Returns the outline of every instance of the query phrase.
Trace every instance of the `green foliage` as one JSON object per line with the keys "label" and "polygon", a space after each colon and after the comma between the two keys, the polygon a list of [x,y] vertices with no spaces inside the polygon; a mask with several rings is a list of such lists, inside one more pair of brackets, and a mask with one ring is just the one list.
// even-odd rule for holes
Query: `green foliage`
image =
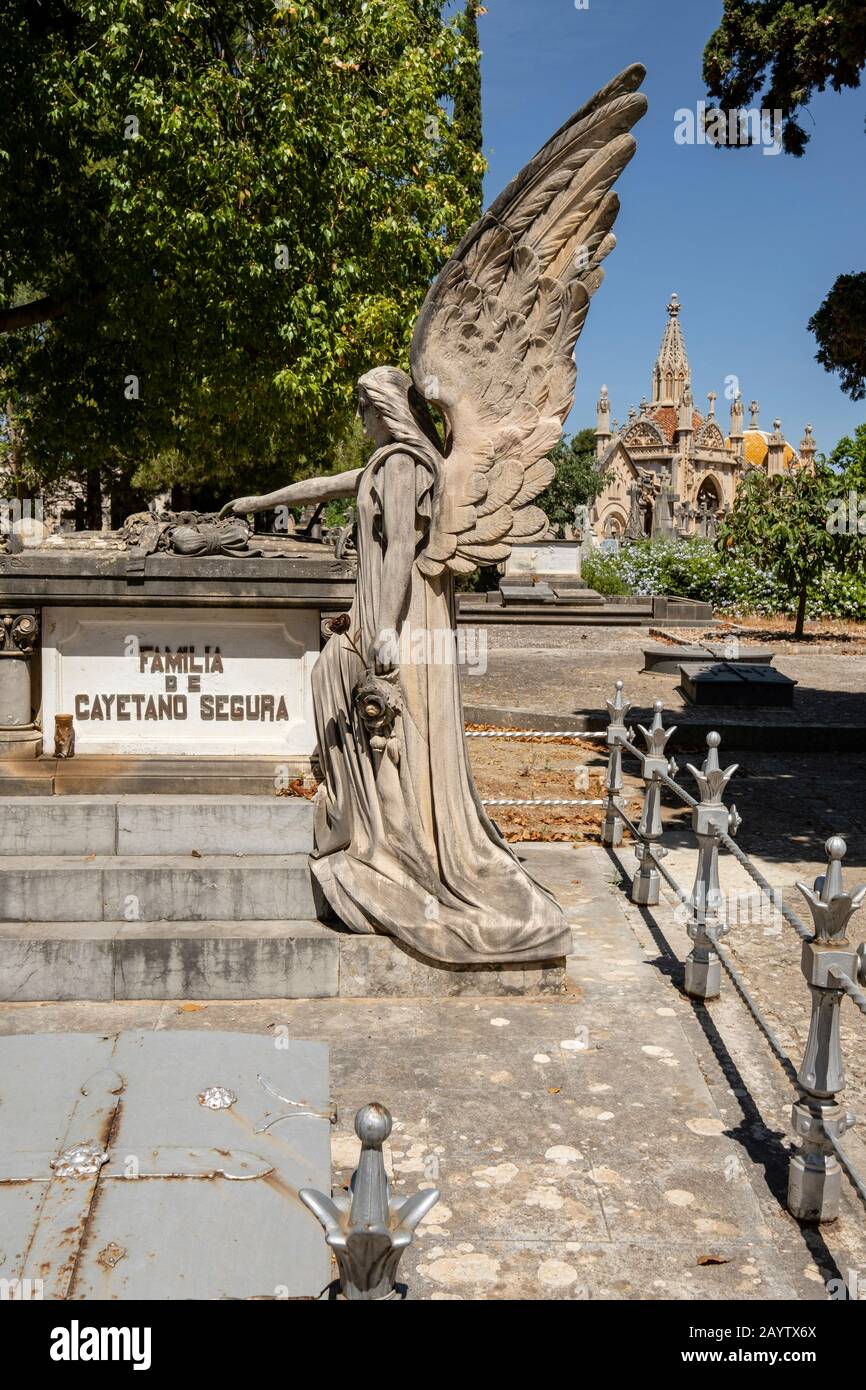
{"label": "green foliage", "polygon": [[828,464],[842,473],[841,485],[859,492],[866,493],[866,422],[856,427],[854,437],[846,436],[839,441],[827,460]]}
{"label": "green foliage", "polygon": [[866,399],[866,271],[855,274],[840,275],[819,308],[809,320],[808,327],[814,334],[819,346],[816,359],[827,371],[840,373],[842,390],[854,400]]}
{"label": "green foliage", "polygon": [[719,543],[723,549],[729,549],[746,562],[771,572],[791,598],[798,598],[796,634],[801,636],[809,591],[826,571],[841,571],[862,563],[864,551],[863,537],[851,536],[829,525],[833,500],[839,496],[839,476],[820,464],[814,470],[798,469],[773,477],[758,469],[746,473],[740,480],[731,513],[720,530]]}
{"label": "green foliage", "polygon": [[576,505],[591,503],[602,489],[604,477],[597,467],[595,430],[591,428],[585,428],[568,437],[563,436],[548,456],[556,467],[556,476],[549,486],[536,500],[536,505],[542,508],[552,526],[573,525]]}
{"label": "green foliage", "polygon": [[[782,148],[797,157],[802,156],[810,137],[797,118],[817,90],[858,88],[866,58],[866,10],[862,0],[725,0],[723,18],[704,50],[703,73],[710,95],[727,111],[759,104],[763,109],[783,112]],[[866,398],[866,272],[840,275],[807,325],[819,344],[816,358],[827,371],[840,374],[842,390],[855,400]]]}
{"label": "green foliage", "polygon": [[475,152],[475,158],[467,177],[467,191],[472,195],[477,217],[481,214],[483,207],[483,178],[486,166],[482,155],[483,137],[480,59],[480,49],[477,18],[479,13],[485,13],[479,0],[467,0],[466,10],[462,18],[461,29],[475,62],[468,61],[462,69],[454,103],[454,126],[467,147]]}
{"label": "green foliage", "polygon": [[582,575],[591,587],[604,594],[625,594],[646,595],[665,594],[702,600],[719,604],[722,596],[723,561],[711,543],[701,540],[683,542],[646,540],[622,546],[616,555],[596,550],[585,558],[582,565]]}
{"label": "green foliage", "polygon": [[581,558],[581,576],[592,589],[605,596],[622,595],[641,592],[624,572],[624,562],[632,548],[622,550],[617,553],[606,553],[600,550],[593,550]]}
{"label": "green foliage", "polygon": [[[622,547],[617,555],[594,551],[583,562],[582,573],[588,584],[602,594],[669,595],[710,602],[717,611],[737,615],[794,616],[800,595],[793,596],[771,571],[756,566],[753,560],[729,550],[721,551],[708,541],[669,542],[648,540]],[[824,570],[807,595],[806,618],[830,617],[866,622],[866,574],[854,567],[844,571]]]}
{"label": "green foliage", "polygon": [[0,206],[0,306],[36,304],[18,315],[0,310],[0,348],[0,401],[11,400],[16,427],[15,466],[43,481],[92,469],[151,488],[171,483],[220,495],[256,490],[327,468],[352,419],[356,376],[375,363],[406,360],[409,336],[426,288],[477,210],[466,180],[479,160],[446,113],[464,72],[478,61],[457,25],[442,22],[439,0],[219,0],[205,5],[198,0],[83,0],[39,6],[28,0],[9,0],[0,11],[0,155],[5,198]]}
{"label": "green foliage", "polygon": [[724,110],[741,109],[758,103],[763,109],[784,112],[783,149],[796,156],[801,156],[810,137],[796,117],[815,93],[829,85],[836,91],[859,86],[866,57],[866,22],[862,0],[751,0],[725,0],[723,19],[705,47],[702,72],[710,94]]}

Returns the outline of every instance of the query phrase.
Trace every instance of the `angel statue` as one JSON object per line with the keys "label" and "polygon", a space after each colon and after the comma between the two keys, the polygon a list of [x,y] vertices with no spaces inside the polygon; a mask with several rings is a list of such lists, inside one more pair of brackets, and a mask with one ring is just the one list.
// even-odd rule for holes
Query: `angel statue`
{"label": "angel statue", "polygon": [[426,295],[411,344],[411,378],[394,366],[377,366],[359,379],[359,415],[375,450],[364,468],[232,501],[222,511],[239,516],[275,507],[350,496],[357,499],[357,587],[351,614],[336,623],[312,675],[322,782],[317,794],[313,871],[335,914],[354,932],[390,934],[427,958],[450,963],[534,962],[566,955],[571,935],[557,901],[528,875],[481,806],[468,761],[456,657],[455,577],[506,560],[513,542],[534,542],[548,533],[547,517],[531,503],[555,476],[548,458],[572,406],[576,371],[573,353],[592,295],[602,281],[601,263],[616,243],[611,231],[620,203],[611,188],[636,148],[629,130],[644,113],[643,68],[635,64],[609,83],[570,119],[515,178],[465,237]]}

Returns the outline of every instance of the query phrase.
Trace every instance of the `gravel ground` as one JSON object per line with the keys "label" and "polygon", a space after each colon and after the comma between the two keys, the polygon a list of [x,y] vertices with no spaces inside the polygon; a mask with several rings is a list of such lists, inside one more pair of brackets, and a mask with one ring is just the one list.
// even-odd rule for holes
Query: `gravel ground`
{"label": "gravel ground", "polygon": [[[479,630],[478,662],[463,672],[463,693],[466,704],[563,714],[582,713],[603,717],[617,678],[626,681],[626,692],[637,710],[649,711],[658,697],[679,721],[705,718],[706,710],[693,710],[678,691],[678,675],[642,671],[644,648],[664,640],[652,629],[606,627],[493,625]],[[804,643],[792,642],[787,632],[720,623],[709,630],[665,628],[658,630],[690,644],[720,643],[733,634],[744,644],[772,648],[775,668],[798,682],[792,710],[744,710],[720,705],[716,712],[720,719],[789,724],[866,724],[866,636],[837,633],[816,634]]]}

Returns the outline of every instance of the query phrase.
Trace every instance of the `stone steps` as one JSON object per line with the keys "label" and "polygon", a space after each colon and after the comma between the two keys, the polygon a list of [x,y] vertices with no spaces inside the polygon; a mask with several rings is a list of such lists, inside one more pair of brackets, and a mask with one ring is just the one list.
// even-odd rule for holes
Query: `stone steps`
{"label": "stone steps", "polygon": [[271,856],[308,853],[313,849],[313,810],[311,802],[299,797],[247,797],[237,795],[202,801],[185,796],[92,795],[57,798],[9,797],[3,801],[0,817],[0,856],[39,855],[43,856],[110,855],[141,856],[224,855]]}
{"label": "stone steps", "polygon": [[11,1002],[132,999],[237,999],[531,994],[560,992],[564,981],[562,966],[456,968],[431,964],[385,936],[354,934],[322,921],[327,909],[310,872],[309,855],[313,845],[313,806],[305,798],[242,796],[197,800],[187,796],[7,797],[0,807],[0,1000]]}
{"label": "stone steps", "polygon": [[185,756],[77,755],[70,759],[59,759],[46,754],[32,759],[0,757],[0,797],[40,797],[112,794],[175,796],[182,792],[188,797],[230,797],[239,794],[274,799],[275,777],[290,778],[299,777],[310,771],[311,758],[292,755],[281,758],[254,756],[200,757],[196,755]]}
{"label": "stone steps", "polygon": [[318,915],[318,900],[314,897],[307,852],[282,855],[171,855],[7,856],[0,860],[0,922],[76,922],[149,921],[196,922],[212,919],[240,922],[312,919]]}
{"label": "stone steps", "polygon": [[241,922],[210,920],[197,922],[45,921],[0,923],[0,998],[3,1002],[62,1001],[255,999],[482,996],[560,994],[564,989],[562,965],[476,969],[430,965],[385,936],[355,935],[317,921],[280,920]]}

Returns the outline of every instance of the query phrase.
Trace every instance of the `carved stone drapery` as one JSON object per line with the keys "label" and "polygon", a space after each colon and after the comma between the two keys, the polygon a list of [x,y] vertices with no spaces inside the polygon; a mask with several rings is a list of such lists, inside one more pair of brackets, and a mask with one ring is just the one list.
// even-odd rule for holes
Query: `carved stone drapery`
{"label": "carved stone drapery", "polygon": [[250,546],[250,527],[246,521],[238,517],[223,519],[212,513],[184,512],[177,513],[165,512],[157,514],[149,512],[134,513],[127,518],[119,534],[129,553],[128,573],[143,573],[147,556],[159,551],[190,557],[213,556],[233,556],[258,557],[263,552]]}

